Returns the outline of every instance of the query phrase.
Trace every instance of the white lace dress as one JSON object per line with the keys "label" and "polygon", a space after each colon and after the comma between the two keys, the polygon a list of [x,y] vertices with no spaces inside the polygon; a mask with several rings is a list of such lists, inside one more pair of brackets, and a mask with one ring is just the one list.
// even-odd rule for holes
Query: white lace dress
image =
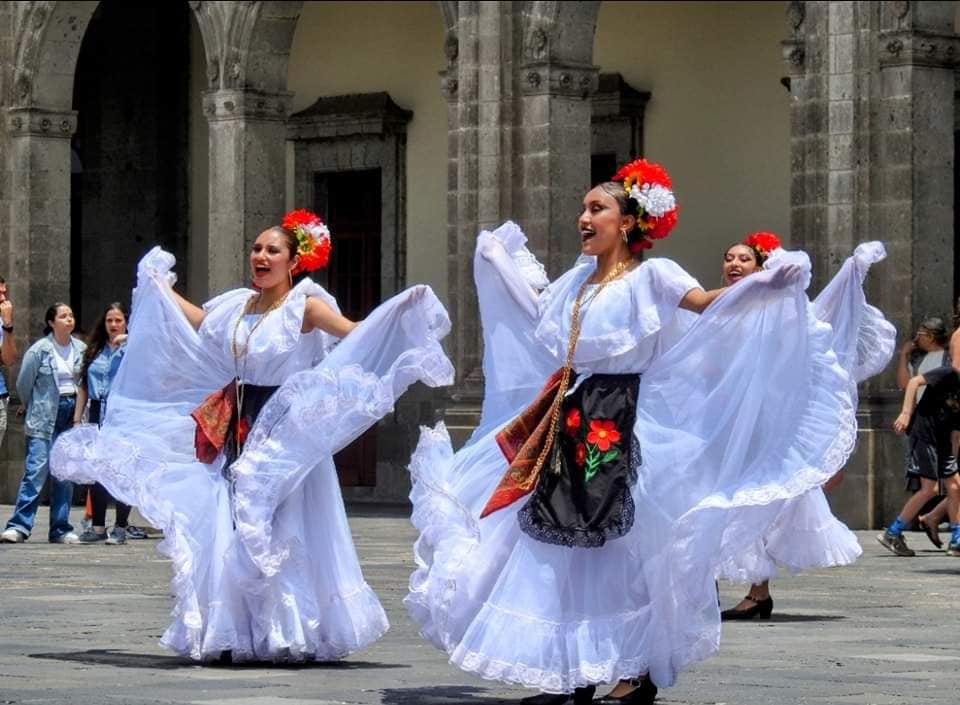
{"label": "white lace dress", "polygon": [[[781,569],[793,574],[809,569],[850,565],[861,555],[862,550],[855,535],[834,516],[823,491],[817,488],[786,503],[764,537],[758,537],[751,547],[725,559],[721,566],[720,577],[733,581],[758,583],[775,577]],[[881,242],[862,243],[812,303],[812,309],[817,318],[831,326],[833,346],[841,366],[850,374],[852,399],[857,400],[857,384],[881,372],[889,363],[895,351],[896,329],[879,310],[867,303],[863,290],[863,283],[872,265],[885,259],[886,253]]]}
{"label": "white lace dress", "polygon": [[[566,353],[572,306],[579,287],[595,266],[586,258],[542,291],[534,311],[519,304],[509,290],[547,284],[542,272],[525,247],[525,236],[509,222],[493,233],[480,234],[478,253],[487,238],[498,238],[514,259],[498,269],[478,255],[474,261],[484,334],[485,397],[481,424],[466,446],[454,454],[445,427],[425,428],[410,467],[414,479],[412,520],[420,535],[415,546],[416,567],[405,604],[424,637],[446,652],[456,666],[481,676],[557,693],[649,672],[657,686],[670,686],[682,668],[717,651],[721,627],[714,584],[723,560],[747,550],[768,531],[788,501],[816,489],[843,466],[854,445],[856,430],[851,378],[831,348],[834,331],[815,316],[804,291],[809,280],[809,261],[803,253],[784,253],[770,270],[754,275],[723,294],[699,317],[678,309],[679,300],[698,282],[669,260],[652,259],[606,287],[585,312],[574,361],[577,373],[641,373],[634,433],[642,457],[630,493],[636,510],[630,532],[595,549],[542,543],[521,530],[517,517],[525,498],[480,520],[481,512],[508,467],[494,435],[533,400],[548,375],[560,366]],[[781,263],[795,263],[806,276],[783,277],[775,270]]]}
{"label": "white lace dress", "polygon": [[[296,285],[280,308],[267,315],[251,335],[253,320],[240,321],[237,336],[249,349],[239,363],[230,350],[235,327],[252,290],[230,291],[205,304],[207,315],[198,333],[193,330],[167,290],[174,258],[157,248],[140,261],[127,353],[113,384],[108,415],[102,429],[87,425],[63,434],[53,449],[51,465],[56,476],[80,482],[99,481],[116,497],[137,507],[151,524],[165,531],[160,550],[173,561],[174,619],[162,638],[163,646],[195,659],[216,658],[229,649],[234,660],[337,660],[376,641],[389,627],[378,599],[363,578],[347,522],[332,455],[391,410],[396,398],[415,380],[438,386],[452,382],[452,368],[438,342],[450,328],[446,313],[428,287],[413,287],[383,304],[341,341],[319,331],[300,334],[307,296],[317,296],[336,309],[335,299],[308,278]],[[280,386],[259,412],[239,459],[227,470],[222,455],[210,465],[197,461],[194,446],[195,424],[190,414],[206,397],[236,377],[252,385]]]}

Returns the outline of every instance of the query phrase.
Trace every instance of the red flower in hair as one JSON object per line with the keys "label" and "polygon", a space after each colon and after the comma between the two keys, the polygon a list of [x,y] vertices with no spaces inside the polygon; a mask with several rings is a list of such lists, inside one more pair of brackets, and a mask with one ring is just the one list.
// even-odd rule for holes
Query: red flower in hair
{"label": "red flower in hair", "polygon": [[661,165],[642,159],[638,159],[621,167],[611,179],[623,183],[626,194],[638,204],[638,228],[642,234],[636,248],[631,244],[631,251],[636,253],[643,249],[649,249],[653,245],[648,241],[666,238],[676,225],[678,208],[672,188],[672,182],[666,171]]}
{"label": "red flower in hair", "polygon": [[753,248],[760,252],[765,256],[769,255],[772,251],[781,247],[781,243],[777,235],[771,232],[764,231],[760,231],[751,234],[743,240],[743,244]]}
{"label": "red flower in hair", "polygon": [[643,159],[639,159],[623,165],[612,178],[613,181],[622,181],[627,189],[635,183],[643,184],[645,183],[658,184],[667,188],[672,188],[672,182],[667,172],[661,165]]}
{"label": "red flower in hair", "polygon": [[653,243],[649,240],[643,237],[642,239],[636,240],[630,243],[629,248],[631,253],[635,255],[640,253],[641,251],[649,249],[653,247]]}
{"label": "red flower in hair", "polygon": [[319,217],[310,211],[303,209],[287,212],[282,221],[282,227],[294,233],[298,242],[299,263],[293,270],[293,276],[302,272],[310,272],[324,267],[328,264],[331,247],[330,234],[329,230]]}

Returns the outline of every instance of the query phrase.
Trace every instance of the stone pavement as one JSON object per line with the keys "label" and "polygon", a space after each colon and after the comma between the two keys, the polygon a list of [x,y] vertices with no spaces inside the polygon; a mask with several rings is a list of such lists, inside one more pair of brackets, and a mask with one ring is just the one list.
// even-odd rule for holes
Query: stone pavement
{"label": "stone pavement", "polygon": [[[386,607],[393,627],[386,637],[371,648],[340,663],[303,666],[200,666],[165,652],[156,644],[168,621],[170,567],[155,551],[157,540],[133,541],[124,546],[62,546],[35,540],[19,545],[0,545],[0,704],[143,705],[153,704],[282,705],[353,703],[396,705],[488,705],[515,702],[529,692],[472,677],[448,664],[444,655],[420,640],[400,604],[412,565],[410,548],[414,535],[402,508],[355,508],[350,518],[366,575]],[[960,560],[935,552],[921,533],[907,536],[919,557],[904,560],[888,554],[873,539],[874,532],[859,532],[865,555],[853,567],[820,571],[774,582],[775,614],[771,621],[725,625],[721,654],[685,672],[676,687],[663,692],[657,701],[666,705],[901,705],[956,705],[960,700],[957,678],[960,651],[950,645],[957,633],[956,597],[960,588]],[[720,586],[725,607],[745,593],[741,586]],[[0,517],[8,518],[12,507],[0,505]],[[46,537],[46,524],[37,526],[36,538]],[[48,512],[44,506],[39,517],[45,523]]]}

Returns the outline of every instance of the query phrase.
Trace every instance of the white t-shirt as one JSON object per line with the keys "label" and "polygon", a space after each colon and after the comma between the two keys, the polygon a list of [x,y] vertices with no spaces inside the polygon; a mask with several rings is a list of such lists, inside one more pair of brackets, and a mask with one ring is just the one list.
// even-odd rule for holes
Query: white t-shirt
{"label": "white t-shirt", "polygon": [[59,391],[61,395],[72,394],[76,394],[76,387],[73,373],[75,362],[75,355],[72,343],[62,346],[54,340],[56,368],[56,374]]}

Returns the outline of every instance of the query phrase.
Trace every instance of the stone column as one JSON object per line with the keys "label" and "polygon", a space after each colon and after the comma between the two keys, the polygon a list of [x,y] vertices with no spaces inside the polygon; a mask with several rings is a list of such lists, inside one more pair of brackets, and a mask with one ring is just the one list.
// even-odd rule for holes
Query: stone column
{"label": "stone column", "polygon": [[957,36],[953,31],[955,2],[893,2],[881,4],[882,31],[878,35],[880,67],[879,119],[877,123],[878,158],[875,212],[877,234],[887,242],[891,258],[895,263],[884,286],[891,312],[902,332],[910,331],[925,315],[949,313],[954,293],[954,115],[955,69],[960,53]]}
{"label": "stone column", "polygon": [[826,268],[824,237],[826,224],[827,148],[828,115],[827,110],[827,70],[829,46],[828,2],[800,2],[795,0],[788,4],[787,10],[790,38],[782,43],[791,96],[790,109],[791,190],[790,245],[806,250],[813,261],[815,274]]}
{"label": "stone column", "polygon": [[286,156],[285,150],[286,126],[293,95],[287,92],[268,93],[247,89],[218,89],[204,93],[204,110],[209,122],[210,165],[209,170],[209,243],[207,280],[210,295],[242,284],[247,278],[247,255],[254,238],[268,226],[278,223],[283,214],[285,202]]}
{"label": "stone column", "polygon": [[58,299],[69,303],[71,233],[70,210],[70,139],[76,129],[76,112],[34,108],[7,108],[5,118],[9,148],[11,209],[10,258],[5,264],[5,275],[10,284],[11,298],[17,305],[16,322],[18,347],[23,351],[36,335],[47,307]]}
{"label": "stone column", "polygon": [[598,3],[532,3],[524,22],[524,36],[515,77],[519,93],[517,156],[519,177],[515,181],[514,202],[534,250],[553,278],[570,267],[580,250],[575,222],[580,210],[583,195],[590,185],[592,96],[598,88],[598,69],[591,62]]}
{"label": "stone column", "polygon": [[[813,295],[821,289],[858,242],[877,239],[885,242],[889,259],[875,267],[866,283],[868,299],[885,313],[905,339],[924,315],[948,314],[953,296],[954,242],[954,71],[960,51],[953,30],[954,2],[789,2],[787,9],[790,38],[783,43],[791,90],[791,243],[810,252],[814,267]],[[847,466],[847,481],[829,498],[838,516],[852,526],[876,528],[889,520],[902,504],[903,445],[890,429],[901,400],[892,363],[887,371],[860,386],[858,449]]]}
{"label": "stone column", "polygon": [[478,409],[482,387],[482,348],[472,267],[474,247],[479,229],[495,227],[511,216],[513,139],[513,113],[511,76],[514,17],[512,3],[460,2],[456,30],[448,35],[446,46],[448,65],[442,76],[442,86],[449,108],[448,267],[450,310],[454,328],[451,340],[457,372],[457,384],[451,395],[454,400]]}

